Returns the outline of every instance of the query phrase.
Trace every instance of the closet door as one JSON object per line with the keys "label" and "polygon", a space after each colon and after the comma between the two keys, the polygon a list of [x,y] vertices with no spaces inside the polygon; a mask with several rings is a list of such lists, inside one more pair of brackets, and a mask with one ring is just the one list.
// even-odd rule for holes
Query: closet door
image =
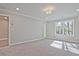
{"label": "closet door", "polygon": [[9,18],[6,16],[0,16],[0,47],[8,46],[9,44]]}

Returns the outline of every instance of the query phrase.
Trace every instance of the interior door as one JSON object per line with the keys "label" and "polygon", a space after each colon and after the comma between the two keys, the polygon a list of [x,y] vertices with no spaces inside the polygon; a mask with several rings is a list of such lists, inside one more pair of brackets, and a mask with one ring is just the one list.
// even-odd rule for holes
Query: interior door
{"label": "interior door", "polygon": [[9,44],[9,17],[7,16],[0,16],[0,47],[8,46]]}

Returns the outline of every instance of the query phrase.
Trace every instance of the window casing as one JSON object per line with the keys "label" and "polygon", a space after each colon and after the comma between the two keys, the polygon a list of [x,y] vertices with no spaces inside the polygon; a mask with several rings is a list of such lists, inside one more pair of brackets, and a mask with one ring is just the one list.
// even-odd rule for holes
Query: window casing
{"label": "window casing", "polygon": [[59,21],[55,22],[55,34],[60,35],[62,35],[73,36],[74,32],[73,28],[74,30],[74,21],[72,20],[68,20],[66,21]]}

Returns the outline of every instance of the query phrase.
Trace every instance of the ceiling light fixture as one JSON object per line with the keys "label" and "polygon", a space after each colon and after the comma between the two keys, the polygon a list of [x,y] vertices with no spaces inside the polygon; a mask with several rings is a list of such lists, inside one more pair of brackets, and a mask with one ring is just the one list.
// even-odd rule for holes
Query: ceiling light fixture
{"label": "ceiling light fixture", "polygon": [[16,8],[17,11],[21,10],[19,9],[21,8]]}
{"label": "ceiling light fixture", "polygon": [[55,7],[51,5],[48,5],[44,7],[43,10],[46,14],[52,14],[52,13],[55,9]]}

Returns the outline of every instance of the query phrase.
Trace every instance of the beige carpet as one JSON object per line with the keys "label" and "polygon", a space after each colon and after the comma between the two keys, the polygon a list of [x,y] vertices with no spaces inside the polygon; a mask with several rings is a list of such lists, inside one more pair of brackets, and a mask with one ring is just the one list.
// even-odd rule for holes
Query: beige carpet
{"label": "beige carpet", "polygon": [[75,56],[79,55],[79,44],[75,44],[66,42],[59,41],[47,39],[42,40],[36,41],[33,42],[20,44],[13,46],[5,48],[0,49],[0,55],[3,56]]}

